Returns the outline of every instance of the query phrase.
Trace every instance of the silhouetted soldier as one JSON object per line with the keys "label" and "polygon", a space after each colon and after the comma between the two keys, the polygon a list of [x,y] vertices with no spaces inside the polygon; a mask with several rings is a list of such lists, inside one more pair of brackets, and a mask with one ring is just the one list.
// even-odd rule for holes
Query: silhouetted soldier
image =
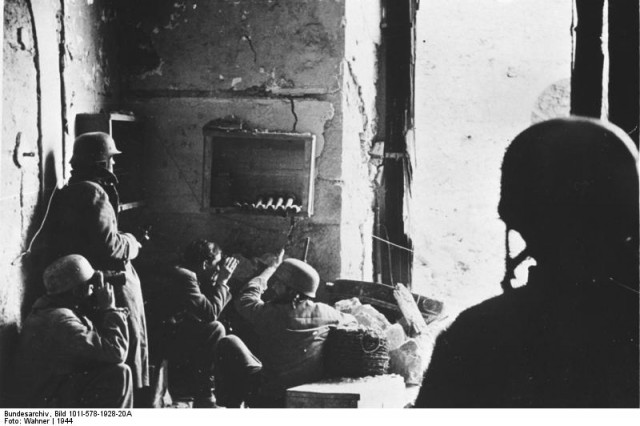
{"label": "silhouetted soldier", "polygon": [[[552,120],[534,125],[517,136],[506,152],[502,169],[502,186],[499,213],[509,230],[518,231],[526,242],[525,253],[508,260],[503,294],[466,310],[439,337],[417,401],[416,407],[639,407],[638,296],[638,184],[637,151],[629,137],[617,127],[600,121],[578,117]],[[527,286],[511,289],[510,280],[517,263],[527,255],[536,260],[536,266],[530,268]]]}

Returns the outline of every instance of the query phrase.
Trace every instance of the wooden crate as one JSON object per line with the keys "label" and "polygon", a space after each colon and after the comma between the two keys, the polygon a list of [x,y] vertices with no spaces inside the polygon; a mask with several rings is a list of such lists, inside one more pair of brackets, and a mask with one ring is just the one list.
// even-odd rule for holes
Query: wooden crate
{"label": "wooden crate", "polygon": [[398,375],[383,375],[358,378],[349,378],[329,379],[288,389],[286,395],[286,408],[403,408],[406,404],[406,388],[403,378]]}

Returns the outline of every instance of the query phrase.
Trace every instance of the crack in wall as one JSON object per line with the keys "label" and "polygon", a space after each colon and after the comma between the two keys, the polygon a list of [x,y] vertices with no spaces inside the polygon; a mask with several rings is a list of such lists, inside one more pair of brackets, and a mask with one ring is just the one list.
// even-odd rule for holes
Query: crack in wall
{"label": "crack in wall", "polygon": [[34,9],[33,8],[32,0],[26,0],[27,7],[31,23],[33,42],[33,56],[36,81],[36,96],[37,110],[36,114],[37,140],[37,145],[39,160],[39,168],[38,175],[40,187],[40,192],[39,196],[41,201],[43,200],[45,189],[44,175],[43,142],[42,117],[42,97],[41,76],[39,44],[36,26]]}
{"label": "crack in wall", "polygon": [[[20,195],[19,199],[20,209],[20,225],[21,233],[24,233],[25,229],[25,214],[24,210],[25,204],[24,196],[25,198],[24,189],[24,170],[20,170]],[[25,247],[26,240],[21,238],[21,251],[23,251]]]}
{"label": "crack in wall", "polygon": [[358,109],[360,113],[364,117],[363,130],[365,133],[369,125],[369,118],[366,112],[364,98],[363,100],[362,88],[359,83],[350,61],[346,60],[349,73],[351,79],[357,90],[356,90],[358,102]]}
{"label": "crack in wall", "polygon": [[59,29],[58,27],[59,37],[58,44],[59,66],[60,92],[61,114],[61,126],[62,173],[62,177],[66,176],[66,168],[67,168],[65,159],[67,158],[66,151],[66,135],[69,133],[68,124],[66,89],[65,72],[66,63],[65,59],[66,45],[66,29],[64,21],[65,17],[65,0],[60,0],[60,9],[57,15]]}
{"label": "crack in wall", "polygon": [[253,54],[254,58],[254,63],[257,63],[257,53],[254,47],[253,42],[251,36],[247,33],[246,33],[243,35],[243,39],[248,42],[249,47]]}
{"label": "crack in wall", "polygon": [[297,114],[295,110],[295,102],[293,98],[291,97],[287,98],[289,99],[291,107],[291,111],[294,118],[294,122],[292,128],[292,132],[296,132],[298,122],[298,118]]}

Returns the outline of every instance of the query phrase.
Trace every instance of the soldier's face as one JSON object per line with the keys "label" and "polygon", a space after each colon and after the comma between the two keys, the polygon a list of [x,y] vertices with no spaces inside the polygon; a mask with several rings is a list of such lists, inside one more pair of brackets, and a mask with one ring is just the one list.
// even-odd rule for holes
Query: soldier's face
{"label": "soldier's face", "polygon": [[107,162],[107,170],[108,170],[113,173],[115,162],[115,160],[113,156],[112,157],[111,156]]}
{"label": "soldier's face", "polygon": [[218,266],[223,256],[219,253],[218,252],[213,259],[204,261],[203,264],[203,272],[206,273],[212,273],[216,271]]}
{"label": "soldier's face", "polygon": [[86,282],[76,286],[73,290],[74,295],[79,301],[84,300],[88,298],[93,295],[93,279]]}

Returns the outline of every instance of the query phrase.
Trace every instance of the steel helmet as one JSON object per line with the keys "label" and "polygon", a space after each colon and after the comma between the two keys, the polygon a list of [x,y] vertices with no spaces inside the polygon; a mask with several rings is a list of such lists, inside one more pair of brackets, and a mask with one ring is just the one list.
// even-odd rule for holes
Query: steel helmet
{"label": "steel helmet", "polygon": [[76,254],[72,254],[57,259],[46,268],[43,274],[43,279],[47,294],[53,295],[69,291],[77,286],[86,282],[93,277],[95,271],[89,262],[82,256]]}
{"label": "steel helmet", "polygon": [[637,150],[632,141],[624,131],[610,123],[583,117],[571,117],[554,119],[532,125],[516,137],[506,151],[502,167],[501,198],[499,206],[499,215],[510,228],[520,231],[524,230],[537,238],[542,234],[558,232],[575,235],[605,233],[611,235],[634,230],[637,234],[638,202],[638,185]]}
{"label": "steel helmet", "polygon": [[91,132],[82,134],[75,139],[71,161],[71,166],[92,165],[102,162],[106,162],[114,155],[122,153],[117,148],[114,140],[109,134],[102,132]]}
{"label": "steel helmet", "polygon": [[316,291],[319,285],[319,276],[316,270],[308,264],[300,260],[294,259],[286,259],[279,266],[271,278],[280,282],[284,285],[297,291],[300,293],[312,298],[316,297]]}

